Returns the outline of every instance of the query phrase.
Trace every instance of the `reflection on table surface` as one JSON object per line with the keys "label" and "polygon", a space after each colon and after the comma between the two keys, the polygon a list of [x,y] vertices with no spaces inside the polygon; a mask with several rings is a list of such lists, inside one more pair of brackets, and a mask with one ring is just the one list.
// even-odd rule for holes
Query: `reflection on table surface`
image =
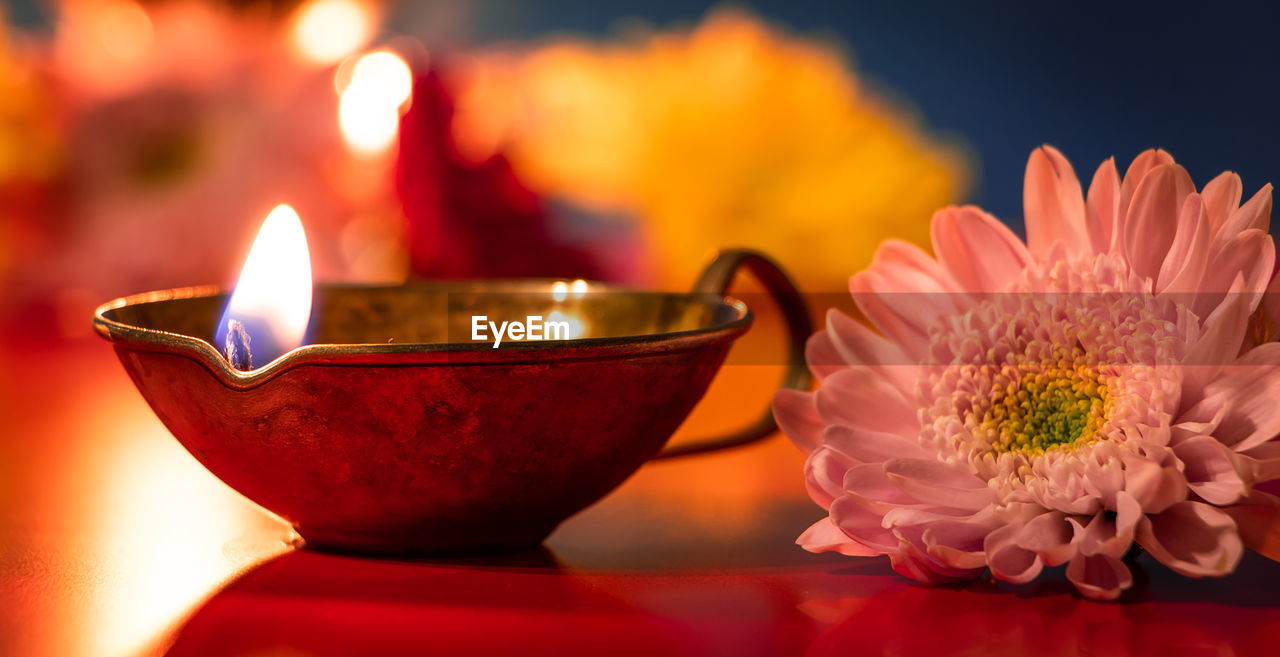
{"label": "reflection on table surface", "polygon": [[[1280,566],[1249,554],[1234,578],[1186,581],[1143,556],[1138,586],[1121,605],[1080,600],[1061,576],[1026,587],[983,581],[957,588],[926,589],[898,577],[881,561],[806,554],[792,540],[822,512],[806,499],[800,474],[803,457],[782,439],[735,451],[648,465],[610,497],[561,526],[542,551],[494,557],[444,560],[373,560],[296,550],[291,529],[212,478],[173,440],[134,390],[105,344],[85,342],[24,349],[0,348],[0,555],[0,655],[186,655],[307,656],[390,654],[640,654],[1153,655],[1182,651],[1210,655],[1274,654],[1280,639]],[[690,435],[721,428],[747,404],[763,403],[777,368],[731,364],[683,433]]]}

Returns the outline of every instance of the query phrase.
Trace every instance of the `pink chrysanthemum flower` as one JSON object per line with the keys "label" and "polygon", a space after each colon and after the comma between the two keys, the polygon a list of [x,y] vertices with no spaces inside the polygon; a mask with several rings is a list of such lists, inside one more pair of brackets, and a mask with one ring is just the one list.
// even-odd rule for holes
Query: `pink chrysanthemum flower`
{"label": "pink chrysanthemum flower", "polygon": [[924,583],[973,578],[986,571],[1009,582],[1028,582],[1046,568],[1067,563],[1066,576],[1089,598],[1114,599],[1134,581],[1122,558],[1137,544],[1174,571],[1191,577],[1224,575],[1235,569],[1245,545],[1279,559],[1280,500],[1253,487],[1280,474],[1280,372],[1280,343],[1254,344],[1246,329],[1272,279],[1276,253],[1269,231],[1270,184],[1241,206],[1241,181],[1233,172],[1222,173],[1198,193],[1186,171],[1160,150],[1140,154],[1121,179],[1112,159],[1101,164],[1085,197],[1070,164],[1048,146],[1032,152],[1025,180],[1026,245],[995,218],[974,207],[943,208],[932,220],[934,258],[904,242],[885,242],[869,268],[851,277],[851,292],[871,328],[833,310],[808,347],[807,360],[821,382],[816,392],[783,391],[775,401],[775,416],[785,432],[809,454],[805,476],[812,498],[830,512],[797,540],[810,551],[834,550],[852,556],[888,555],[896,571]]}

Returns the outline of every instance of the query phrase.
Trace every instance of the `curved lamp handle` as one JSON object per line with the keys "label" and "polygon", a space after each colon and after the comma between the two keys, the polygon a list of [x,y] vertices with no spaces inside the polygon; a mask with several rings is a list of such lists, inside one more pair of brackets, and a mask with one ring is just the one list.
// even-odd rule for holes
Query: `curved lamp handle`
{"label": "curved lamp handle", "polygon": [[[807,389],[813,380],[804,358],[806,341],[814,331],[807,306],[799,291],[780,267],[764,254],[752,250],[736,249],[722,251],[705,270],[693,288],[694,293],[720,295],[726,294],[738,270],[744,268],[753,274],[764,287],[781,311],[786,325],[788,338],[788,365],[782,384],[784,388]],[[653,458],[658,459],[694,454],[752,443],[768,436],[778,429],[770,408],[766,408],[764,414],[752,424],[727,435],[666,447]]]}

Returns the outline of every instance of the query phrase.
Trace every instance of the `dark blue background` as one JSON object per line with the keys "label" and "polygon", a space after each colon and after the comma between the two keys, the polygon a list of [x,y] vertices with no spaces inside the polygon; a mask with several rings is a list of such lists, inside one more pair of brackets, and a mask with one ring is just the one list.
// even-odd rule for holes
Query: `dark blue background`
{"label": "dark blue background", "polygon": [[[1241,173],[1247,197],[1265,182],[1280,182],[1280,138],[1275,127],[1280,115],[1280,3],[997,2],[948,2],[944,0],[819,2],[814,0],[759,0],[742,5],[799,33],[831,37],[844,43],[862,74],[908,99],[934,129],[963,136],[973,148],[979,177],[971,198],[1014,226],[1020,226],[1022,173],[1028,153],[1039,143],[1053,143],[1071,159],[1086,183],[1099,161],[1114,154],[1122,170],[1139,151],[1155,146],[1166,148],[1188,168],[1199,186],[1225,168]],[[565,0],[544,3],[527,0],[442,1],[468,7],[470,39],[528,39],[562,32],[611,35],[620,19],[639,16],[658,26],[698,21],[716,2]],[[10,12],[28,23],[39,19],[25,0]],[[400,6],[399,16],[422,15],[407,1]],[[413,33],[418,26],[403,24],[392,27]]]}

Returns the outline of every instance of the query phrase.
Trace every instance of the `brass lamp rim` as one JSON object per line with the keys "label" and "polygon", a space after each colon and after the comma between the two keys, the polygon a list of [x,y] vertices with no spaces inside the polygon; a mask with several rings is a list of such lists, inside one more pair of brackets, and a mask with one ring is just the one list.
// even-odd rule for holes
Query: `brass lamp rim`
{"label": "brass lamp rim", "polygon": [[[631,335],[509,342],[496,349],[486,342],[425,342],[327,343],[305,344],[291,350],[260,367],[245,372],[232,367],[218,349],[205,338],[127,323],[108,316],[111,311],[134,305],[222,295],[228,290],[216,285],[195,286],[149,291],[116,298],[95,308],[93,328],[108,341],[135,349],[183,354],[203,364],[227,386],[238,389],[254,388],[285,372],[300,366],[389,366],[487,364],[533,364],[551,361],[580,361],[664,353],[696,348],[746,332],[754,318],[746,303],[727,295],[710,293],[649,292],[601,282],[588,282],[591,293],[648,294],[684,298],[699,297],[735,312],[731,319],[692,329],[653,332]],[[341,289],[385,289],[406,287],[500,294],[545,293],[550,285],[563,279],[524,278],[520,279],[469,279],[380,284],[316,282],[316,288]]]}

